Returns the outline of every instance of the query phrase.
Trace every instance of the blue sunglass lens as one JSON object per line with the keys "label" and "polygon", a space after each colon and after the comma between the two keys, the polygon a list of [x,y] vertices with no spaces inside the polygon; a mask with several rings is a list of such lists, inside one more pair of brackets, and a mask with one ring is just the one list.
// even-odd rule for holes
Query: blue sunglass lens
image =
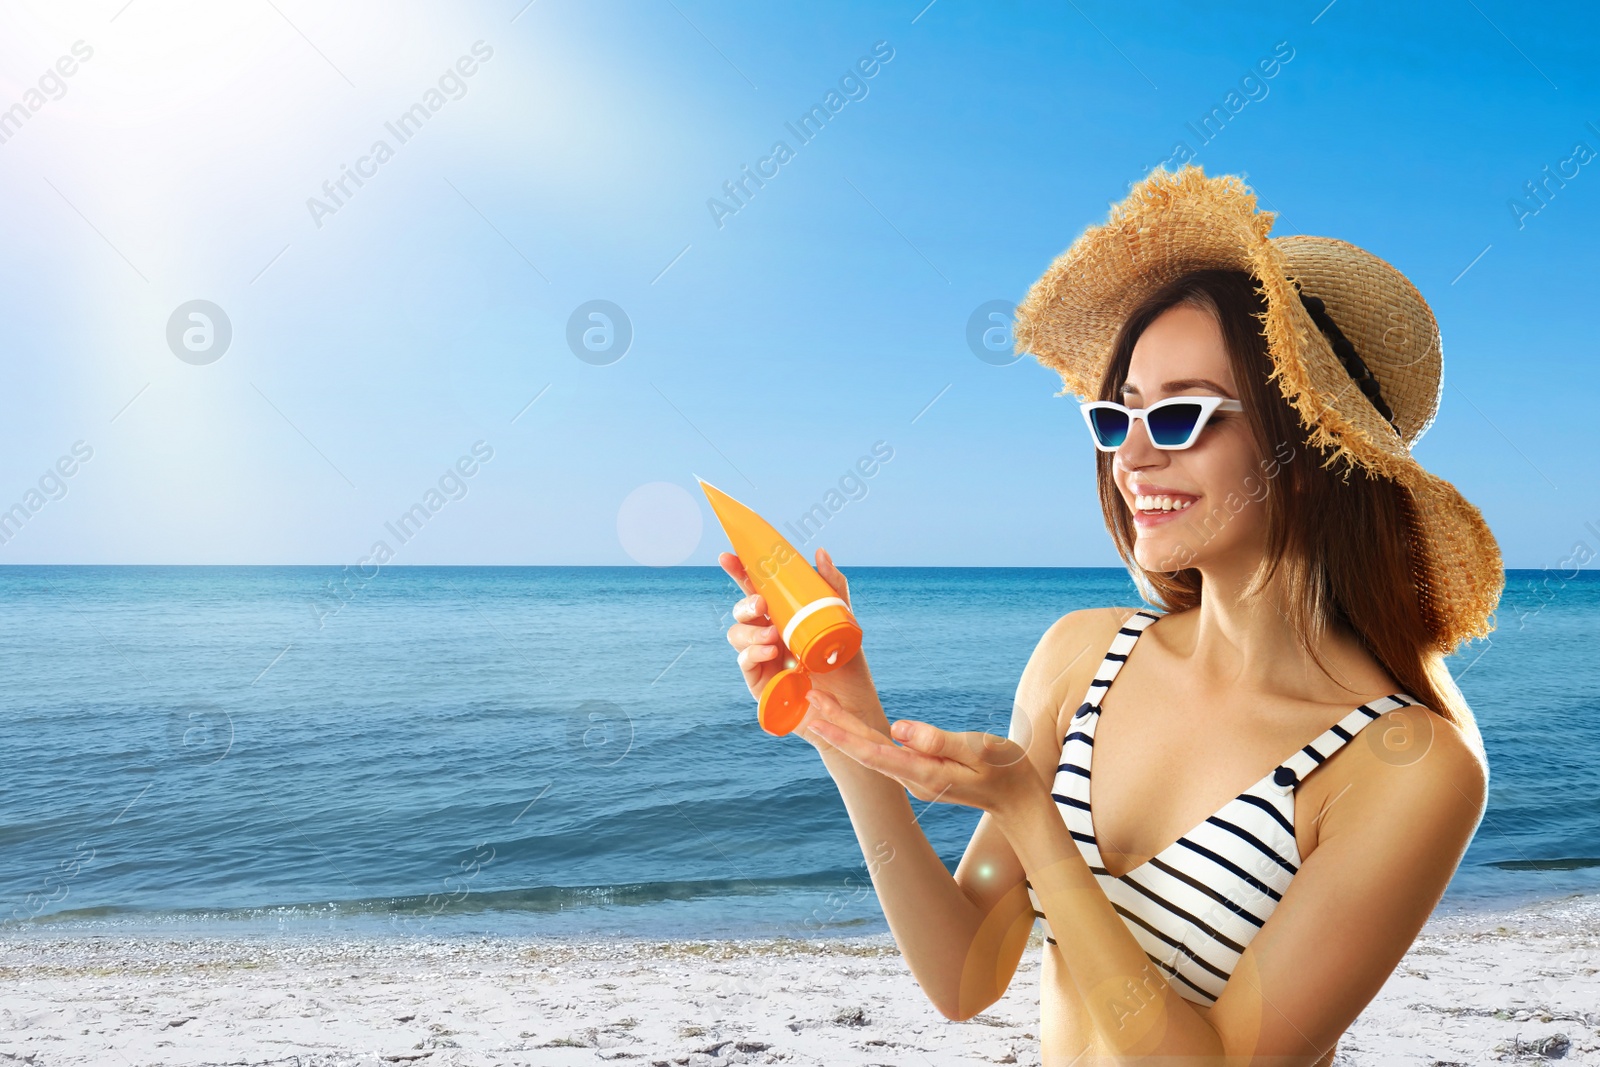
{"label": "blue sunglass lens", "polygon": [[1126,414],[1114,409],[1101,408],[1090,411],[1090,418],[1095,434],[1101,445],[1110,448],[1119,447],[1126,438],[1129,428],[1129,420]]}
{"label": "blue sunglass lens", "polygon": [[1200,404],[1171,404],[1147,415],[1147,425],[1152,440],[1159,445],[1169,446],[1183,443],[1193,432],[1202,410]]}

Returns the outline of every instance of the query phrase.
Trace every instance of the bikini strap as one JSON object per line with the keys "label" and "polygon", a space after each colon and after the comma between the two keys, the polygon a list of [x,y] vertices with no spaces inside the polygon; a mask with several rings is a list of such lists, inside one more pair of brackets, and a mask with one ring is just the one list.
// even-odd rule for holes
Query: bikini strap
{"label": "bikini strap", "polygon": [[1140,609],[1127,619],[1118,630],[1088,689],[1085,701],[1074,715],[1075,719],[1100,711],[1100,703],[1142,632],[1161,616],[1151,611]]}
{"label": "bikini strap", "polygon": [[1289,795],[1303,779],[1342,747],[1371,722],[1398,708],[1419,703],[1416,699],[1404,693],[1397,693],[1360,706],[1283,762],[1273,771],[1269,786],[1280,795]]}

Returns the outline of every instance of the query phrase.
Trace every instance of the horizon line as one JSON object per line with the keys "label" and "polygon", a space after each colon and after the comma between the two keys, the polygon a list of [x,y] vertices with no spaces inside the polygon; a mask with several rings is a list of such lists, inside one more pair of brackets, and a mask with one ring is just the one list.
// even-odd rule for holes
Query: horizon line
{"label": "horizon line", "polygon": [[[719,564],[681,564],[662,566],[634,563],[598,564],[522,563],[444,563],[430,564],[408,563],[389,563],[380,565],[377,570],[478,569],[621,569],[657,572],[688,570],[723,570]],[[0,570],[55,567],[146,568],[228,568],[239,569],[260,568],[346,569],[353,565],[346,563],[137,563],[26,562],[12,563],[0,561]],[[884,564],[864,563],[851,565],[852,569],[892,570],[1091,570],[1120,572],[1132,576],[1127,567],[1103,564]],[[1554,569],[1549,567],[1502,567],[1506,574],[1521,572],[1542,573]],[[1575,575],[1566,579],[1600,575],[1600,569],[1580,567]]]}

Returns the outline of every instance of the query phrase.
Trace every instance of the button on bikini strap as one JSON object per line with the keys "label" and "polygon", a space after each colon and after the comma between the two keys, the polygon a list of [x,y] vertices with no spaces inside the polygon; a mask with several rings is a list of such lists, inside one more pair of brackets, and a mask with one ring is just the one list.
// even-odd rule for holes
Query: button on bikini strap
{"label": "button on bikini strap", "polygon": [[1402,693],[1378,699],[1353,710],[1343,719],[1284,761],[1273,771],[1270,787],[1282,796],[1293,791],[1304,778],[1369,724],[1388,712],[1417,702],[1407,694]]}
{"label": "button on bikini strap", "polygon": [[1159,618],[1158,614],[1140,609],[1126,620],[1116,634],[1089,687],[1086,701],[1074,715],[1075,720],[1098,710],[1100,702],[1121,669],[1138,638],[1146,628]]}

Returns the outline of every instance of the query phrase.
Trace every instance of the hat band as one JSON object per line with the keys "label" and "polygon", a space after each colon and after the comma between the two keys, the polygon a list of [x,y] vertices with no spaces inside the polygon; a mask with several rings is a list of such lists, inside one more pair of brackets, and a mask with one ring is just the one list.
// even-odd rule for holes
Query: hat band
{"label": "hat band", "polygon": [[1398,431],[1394,416],[1389,406],[1381,396],[1379,383],[1351,343],[1340,330],[1326,310],[1325,302],[1320,298],[1307,295],[1295,280],[1295,287],[1301,301],[1319,329],[1326,337],[1348,374],[1381,415]]}

